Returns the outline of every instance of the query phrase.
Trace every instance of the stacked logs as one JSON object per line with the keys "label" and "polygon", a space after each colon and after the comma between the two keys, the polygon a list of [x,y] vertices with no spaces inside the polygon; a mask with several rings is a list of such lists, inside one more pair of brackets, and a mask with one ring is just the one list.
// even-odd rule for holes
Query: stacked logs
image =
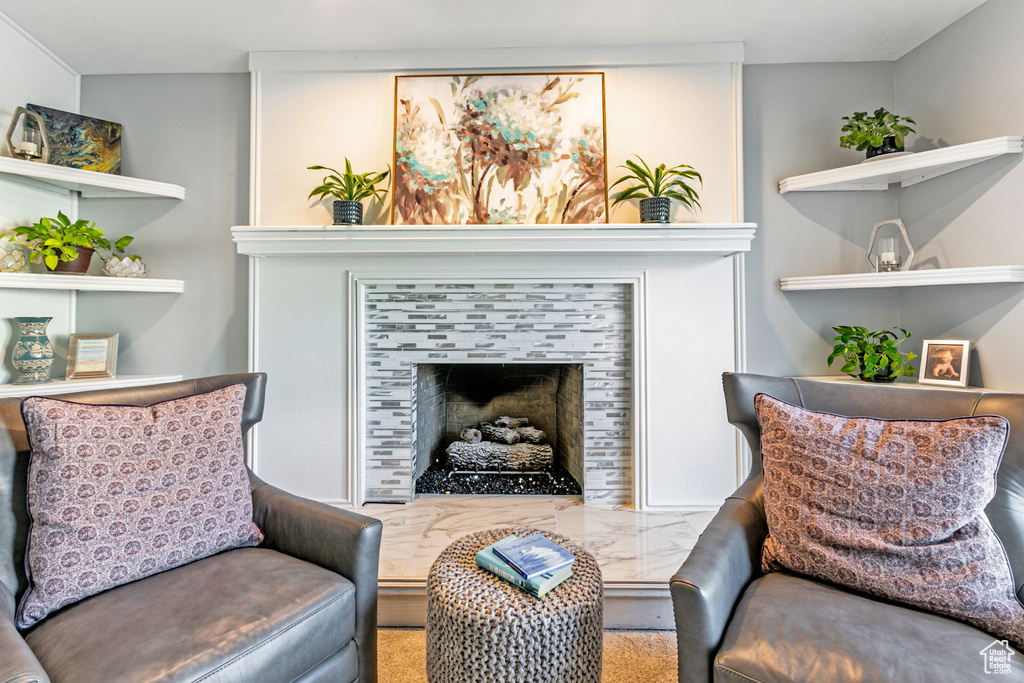
{"label": "stacked logs", "polygon": [[504,415],[493,422],[482,422],[476,428],[468,427],[462,430],[459,441],[453,442],[447,449],[449,461],[453,468],[459,470],[549,470],[553,463],[553,449],[547,442],[547,437],[543,431],[530,426],[528,418],[512,418]]}

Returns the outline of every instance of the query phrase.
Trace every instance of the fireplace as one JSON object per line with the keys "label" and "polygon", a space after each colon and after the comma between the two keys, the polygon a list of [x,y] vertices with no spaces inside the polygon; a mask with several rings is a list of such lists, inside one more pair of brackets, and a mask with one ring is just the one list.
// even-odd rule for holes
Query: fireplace
{"label": "fireplace", "polygon": [[413,468],[416,493],[582,495],[584,419],[583,403],[584,373],[583,364],[509,364],[462,363],[456,364],[418,364],[416,370],[413,405]]}
{"label": "fireplace", "polygon": [[[507,282],[482,280],[474,282],[373,282],[362,286],[365,348],[366,448],[366,498],[367,502],[408,501],[415,496],[415,483],[463,429],[505,416],[539,421],[557,448],[557,477],[566,471],[581,488],[585,500],[618,503],[630,500],[632,480],[632,286],[615,282]],[[559,390],[565,410],[558,412]]]}
{"label": "fireplace", "polygon": [[755,227],[748,224],[633,226],[242,226],[232,229],[240,252],[250,256],[252,304],[251,368],[269,373],[265,416],[251,440],[249,463],[261,478],[295,493],[340,505],[413,500],[417,475],[429,464],[434,445],[420,442],[419,407],[413,409],[423,366],[579,366],[582,370],[582,463],[563,453],[556,456],[580,483],[585,504],[634,505],[642,509],[706,509],[718,504],[747,472],[749,463],[724,415],[720,373],[743,368],[743,252],[749,250]]}

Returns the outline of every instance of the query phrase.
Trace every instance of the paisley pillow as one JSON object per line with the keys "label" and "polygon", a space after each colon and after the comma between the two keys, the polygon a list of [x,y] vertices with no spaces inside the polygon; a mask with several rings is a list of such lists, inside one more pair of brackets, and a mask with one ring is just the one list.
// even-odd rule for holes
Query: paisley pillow
{"label": "paisley pillow", "polygon": [[31,522],[26,559],[30,585],[20,603],[15,624],[24,630],[56,610],[91,595],[232,548],[257,545],[263,536],[252,520],[251,492],[243,459],[241,420],[246,386],[241,384],[145,407],[87,405],[40,397],[26,398],[21,406],[31,451],[27,497]]}
{"label": "paisley pillow", "polygon": [[997,416],[978,416],[939,421],[888,420],[846,417],[811,411],[759,394],[754,401],[761,432],[765,506],[769,534],[762,549],[763,570],[788,570],[958,619],[1024,647],[1024,608],[1016,597],[1011,569],[1000,541],[989,525],[983,509],[995,494],[997,473],[1010,427],[1005,419]]}

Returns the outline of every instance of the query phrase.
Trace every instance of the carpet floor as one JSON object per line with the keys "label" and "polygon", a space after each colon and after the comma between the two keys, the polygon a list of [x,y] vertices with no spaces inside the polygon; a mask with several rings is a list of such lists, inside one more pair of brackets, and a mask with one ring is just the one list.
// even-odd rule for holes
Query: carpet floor
{"label": "carpet floor", "polygon": [[[602,683],[677,683],[677,654],[675,633],[670,631],[604,631]],[[425,662],[425,631],[421,629],[387,629],[378,630],[378,678],[383,683],[426,683]]]}

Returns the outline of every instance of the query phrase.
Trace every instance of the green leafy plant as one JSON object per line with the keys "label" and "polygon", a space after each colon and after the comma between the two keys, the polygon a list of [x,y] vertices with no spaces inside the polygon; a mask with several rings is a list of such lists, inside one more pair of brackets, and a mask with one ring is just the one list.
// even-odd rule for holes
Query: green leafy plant
{"label": "green leafy plant", "polygon": [[631,172],[615,182],[609,189],[613,188],[624,182],[632,181],[638,183],[620,191],[613,199],[612,206],[633,198],[668,197],[675,199],[690,208],[700,207],[698,192],[686,182],[696,180],[702,188],[702,176],[691,166],[683,164],[668,169],[665,164],[660,164],[652,170],[638,155],[634,155],[639,163],[629,160],[620,168],[625,168]]}
{"label": "green leafy plant", "polygon": [[[79,248],[93,249],[98,252],[107,252],[111,257],[115,252],[122,253],[133,240],[133,236],[124,236],[112,244],[104,236],[103,230],[95,227],[95,222],[82,219],[72,222],[63,212],[59,212],[56,218],[44,217],[34,224],[19,226],[4,234],[11,237],[13,241],[30,249],[30,260],[35,261],[41,257],[48,269],[53,270],[59,262],[71,261],[77,258]],[[139,256],[131,255],[131,260],[137,260]]]}
{"label": "green leafy plant", "polygon": [[387,193],[386,189],[381,190],[376,188],[378,184],[386,180],[390,172],[390,167],[385,172],[371,172],[360,174],[354,173],[350,162],[346,156],[344,174],[332,168],[320,165],[309,166],[308,170],[327,170],[332,172],[323,178],[322,184],[313,189],[307,198],[318,196],[320,200],[332,195],[338,200],[359,201],[372,196],[382,204]]}
{"label": "green leafy plant", "polygon": [[841,371],[851,376],[871,381],[886,381],[901,376],[913,376],[917,370],[908,363],[918,355],[912,352],[902,353],[896,347],[911,336],[905,329],[897,328],[903,335],[902,340],[895,332],[888,330],[869,332],[866,327],[844,326],[832,327],[838,334],[832,341],[837,342],[828,358],[830,368],[836,358],[843,357],[846,361]]}
{"label": "green leafy plant", "polygon": [[879,108],[870,116],[865,112],[856,112],[851,116],[842,117],[846,122],[841,130],[847,134],[840,137],[840,146],[847,148],[855,147],[858,151],[862,151],[869,147],[883,147],[885,137],[894,137],[895,147],[902,147],[907,134],[917,131],[904,123],[917,124],[913,119],[889,113],[885,108]]}

